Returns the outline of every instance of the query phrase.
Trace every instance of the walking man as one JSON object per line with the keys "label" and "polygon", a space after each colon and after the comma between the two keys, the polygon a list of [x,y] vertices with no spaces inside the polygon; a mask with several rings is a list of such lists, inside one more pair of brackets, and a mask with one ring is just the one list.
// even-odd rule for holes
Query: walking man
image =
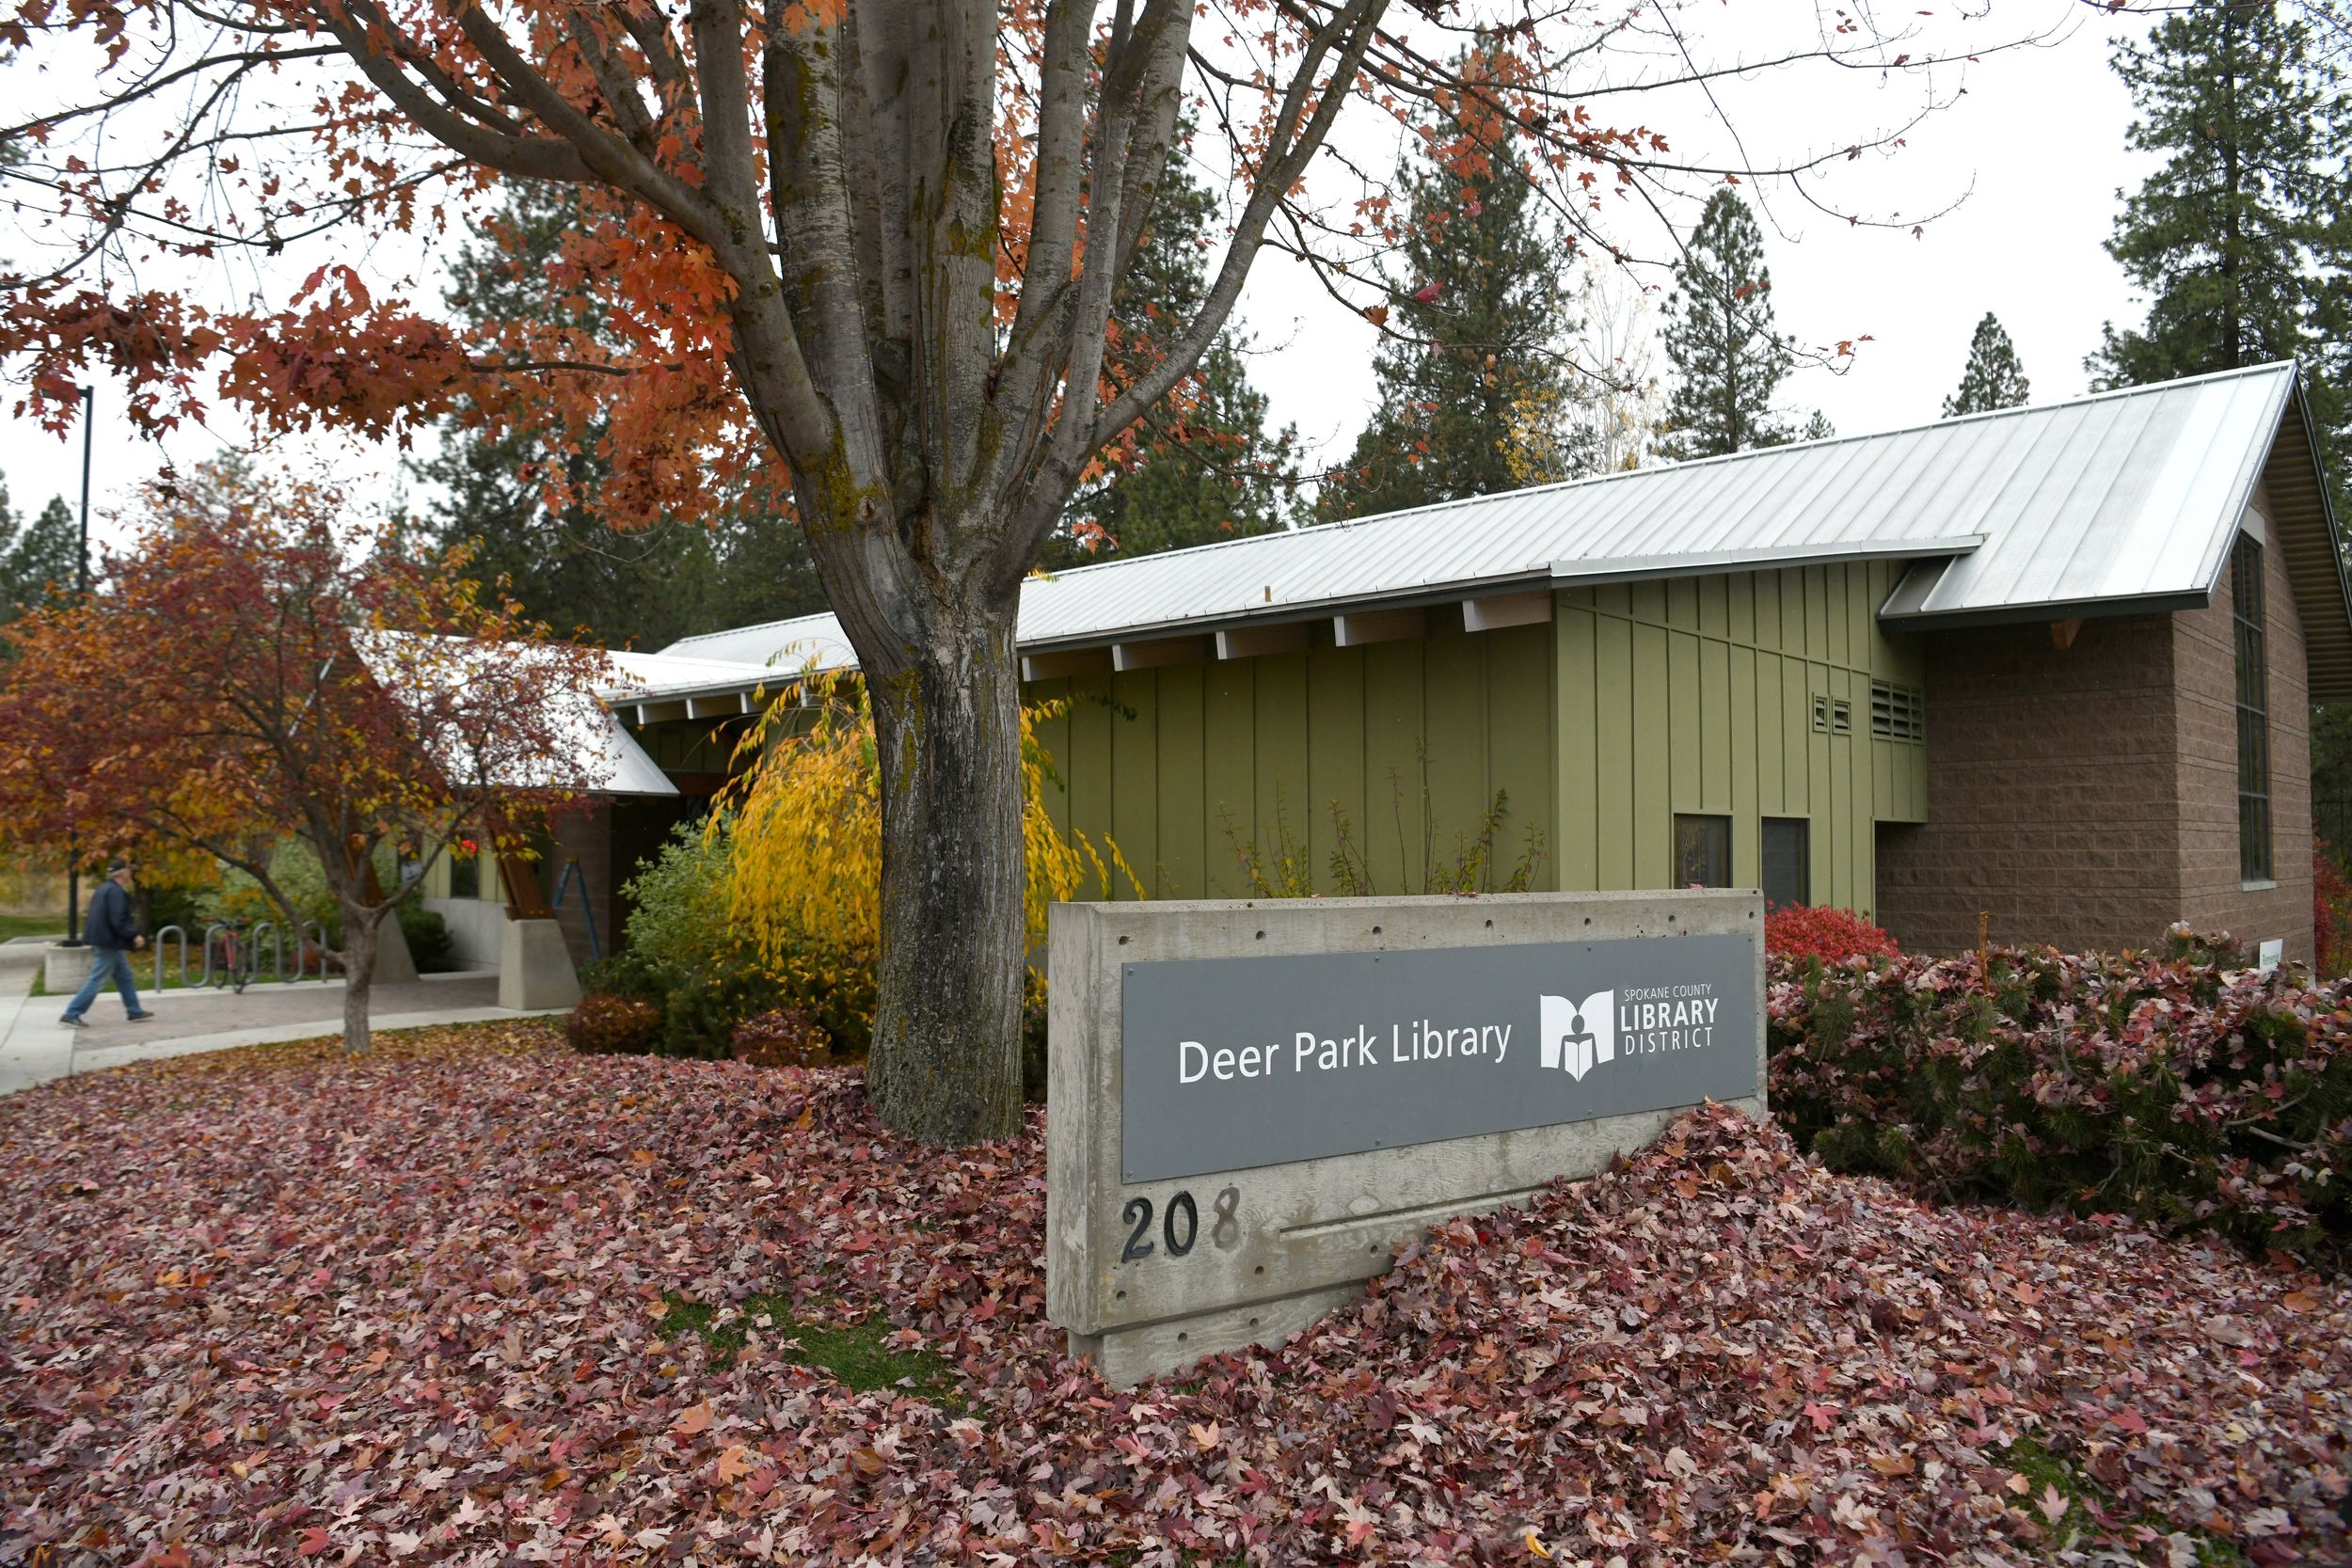
{"label": "walking man", "polygon": [[109,861],[107,878],[95,891],[89,902],[84,936],[92,950],[92,962],[87,980],[69,1005],[60,1021],[67,1027],[87,1028],[84,1016],[109,977],[115,982],[130,1021],[143,1021],[155,1015],[139,1007],[129,953],[145,946],[130,895],[133,874],[127,862],[119,858]]}

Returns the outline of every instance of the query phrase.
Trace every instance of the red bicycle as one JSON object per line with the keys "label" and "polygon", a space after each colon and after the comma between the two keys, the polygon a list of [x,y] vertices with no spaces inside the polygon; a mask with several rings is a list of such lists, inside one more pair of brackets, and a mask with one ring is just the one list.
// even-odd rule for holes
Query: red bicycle
{"label": "red bicycle", "polygon": [[[250,940],[251,920],[232,916],[215,922],[209,933],[204,973],[205,984],[215,987],[226,984],[240,995],[255,976],[259,945]],[[216,952],[221,958],[221,966],[216,977],[213,961]]]}

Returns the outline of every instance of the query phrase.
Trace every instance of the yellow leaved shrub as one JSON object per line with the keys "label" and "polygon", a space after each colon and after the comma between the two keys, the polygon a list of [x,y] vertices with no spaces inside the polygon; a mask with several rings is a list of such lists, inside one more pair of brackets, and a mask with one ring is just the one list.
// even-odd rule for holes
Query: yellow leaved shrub
{"label": "yellow leaved shrub", "polygon": [[[880,942],[881,786],[872,714],[864,684],[852,675],[808,671],[793,677],[738,747],[751,765],[727,784],[708,832],[723,837],[728,862],[728,914],[734,934],[771,967],[805,962],[811,947],[869,962]],[[1142,897],[1142,885],[1113,842],[1060,832],[1046,807],[1044,790],[1058,784],[1035,729],[1067,705],[1057,701],[1023,708],[1021,754],[1026,935],[1033,949],[1043,942],[1047,907],[1086,888],[1121,885]]]}

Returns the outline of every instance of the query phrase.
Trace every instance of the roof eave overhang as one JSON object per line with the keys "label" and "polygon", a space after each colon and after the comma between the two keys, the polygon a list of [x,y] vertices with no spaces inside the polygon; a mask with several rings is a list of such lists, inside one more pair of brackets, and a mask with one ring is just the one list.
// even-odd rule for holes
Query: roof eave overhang
{"label": "roof eave overhang", "polygon": [[2071,620],[2175,612],[2207,608],[2213,600],[2209,590],[2171,594],[2053,601],[1958,611],[1881,610],[1878,618],[1885,626],[1922,629],[1958,629],[2061,622]]}
{"label": "roof eave overhang", "polygon": [[[2323,538],[2288,554],[2290,575],[2333,580],[2332,597],[2315,591],[2313,598],[2325,598],[2335,613],[2327,619],[2324,628],[2298,589],[2297,607],[2303,625],[2309,700],[2318,704],[2352,703],[2352,576],[2347,575],[2340,521],[2333,507],[2333,497],[2298,364],[2288,403],[2302,434],[2301,454],[2306,460]],[[2311,554],[2324,554],[2328,566],[2323,570],[2307,563]],[[2273,488],[2272,508],[2280,510],[2280,499]]]}
{"label": "roof eave overhang", "polygon": [[1376,610],[1425,608],[1514,592],[1668,579],[1739,571],[1967,554],[1984,544],[1984,534],[1970,534],[1947,538],[1849,542],[1803,546],[1598,561],[1560,561],[1506,574],[1418,585],[1408,589],[1278,603],[1049,638],[1021,639],[1018,649],[1026,655],[1071,651],[1260,626],[1299,622]]}

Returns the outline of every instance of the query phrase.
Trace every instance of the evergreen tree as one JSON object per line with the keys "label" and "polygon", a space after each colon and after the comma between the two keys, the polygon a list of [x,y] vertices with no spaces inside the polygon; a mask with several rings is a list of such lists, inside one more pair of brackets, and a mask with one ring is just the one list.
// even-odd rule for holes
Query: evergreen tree
{"label": "evergreen tree", "polygon": [[[2296,356],[2323,361],[2343,351],[2344,262],[2347,253],[2344,109],[2332,68],[2312,58],[2307,25],[2265,0],[2202,0],[2165,17],[2142,43],[2127,39],[2116,44],[2112,65],[2130,89],[2137,116],[2126,135],[2132,148],[2159,154],[2165,162],[2125,202],[2106,247],[2151,302],[2146,323],[2136,330],[2106,329],[2102,345],[2086,362],[2101,388],[2142,384]],[[2307,382],[2319,417],[2341,444],[2337,377],[2316,363]]]}
{"label": "evergreen tree", "polygon": [[1798,432],[1794,439],[1804,441],[1832,440],[1836,435],[1836,427],[1824,412],[1817,408],[1813,410],[1804,425]]}
{"label": "evergreen tree", "polygon": [[1393,304],[1386,311],[1398,335],[1385,339],[1374,361],[1380,401],[1346,464],[1325,481],[1316,508],[1321,519],[1366,515],[1571,477],[1594,467],[1593,423],[1578,414],[1561,345],[1575,330],[1570,293],[1560,272],[1561,245],[1539,219],[1508,123],[1441,119],[1427,127],[1420,157],[1401,164],[1397,179],[1407,207],[1401,247],[1403,277],[1389,279]]}
{"label": "evergreen tree", "polygon": [[[445,424],[443,449],[418,470],[441,492],[421,522],[437,548],[478,540],[475,568],[486,582],[501,580],[529,612],[564,633],[582,626],[604,643],[657,646],[691,633],[808,613],[825,605],[804,546],[794,529],[760,526],[742,516],[666,519],[648,530],[624,531],[609,527],[595,506],[596,492],[607,470],[595,426],[576,439],[563,430],[512,429],[497,435],[461,417]],[[485,237],[463,247],[452,265],[449,304],[476,323],[533,319],[593,339],[599,327],[592,307],[547,289],[545,274],[559,261],[564,231],[579,220],[578,197],[570,186],[516,182]],[[559,471],[580,500],[558,515],[543,499],[542,476]]]}
{"label": "evergreen tree", "polygon": [[1788,342],[1777,330],[1761,229],[1738,193],[1725,186],[1709,198],[1677,271],[1677,288],[1668,304],[1661,336],[1676,378],[1660,445],[1662,455],[1678,460],[1719,455],[1788,441],[1790,433],[1772,406],[1775,394],[1794,358]]}
{"label": "evergreen tree", "polygon": [[2029,401],[2029,385],[2011,340],[1992,311],[1986,312],[1975,331],[1958,391],[1945,401],[1943,413],[1946,418],[2026,405]]}
{"label": "evergreen tree", "polygon": [[[1287,525],[1299,478],[1295,429],[1266,430],[1267,398],[1249,383],[1246,360],[1248,341],[1230,325],[1203,356],[1195,373],[1148,412],[1124,454],[1073,498],[1067,529],[1045,552],[1048,566],[1115,556],[1141,555],[1280,530]],[[1155,337],[1164,325],[1190,321],[1206,291],[1205,262],[1216,209],[1215,195],[1190,174],[1179,148],[1171,152],[1159,207],[1120,288],[1119,334],[1110,370],[1120,380],[1156,360]]]}
{"label": "evergreen tree", "polygon": [[53,498],[29,526],[22,526],[9,507],[6,487],[0,484],[0,625],[13,620],[50,593],[72,594],[78,584],[79,529],[74,513],[61,496]]}

